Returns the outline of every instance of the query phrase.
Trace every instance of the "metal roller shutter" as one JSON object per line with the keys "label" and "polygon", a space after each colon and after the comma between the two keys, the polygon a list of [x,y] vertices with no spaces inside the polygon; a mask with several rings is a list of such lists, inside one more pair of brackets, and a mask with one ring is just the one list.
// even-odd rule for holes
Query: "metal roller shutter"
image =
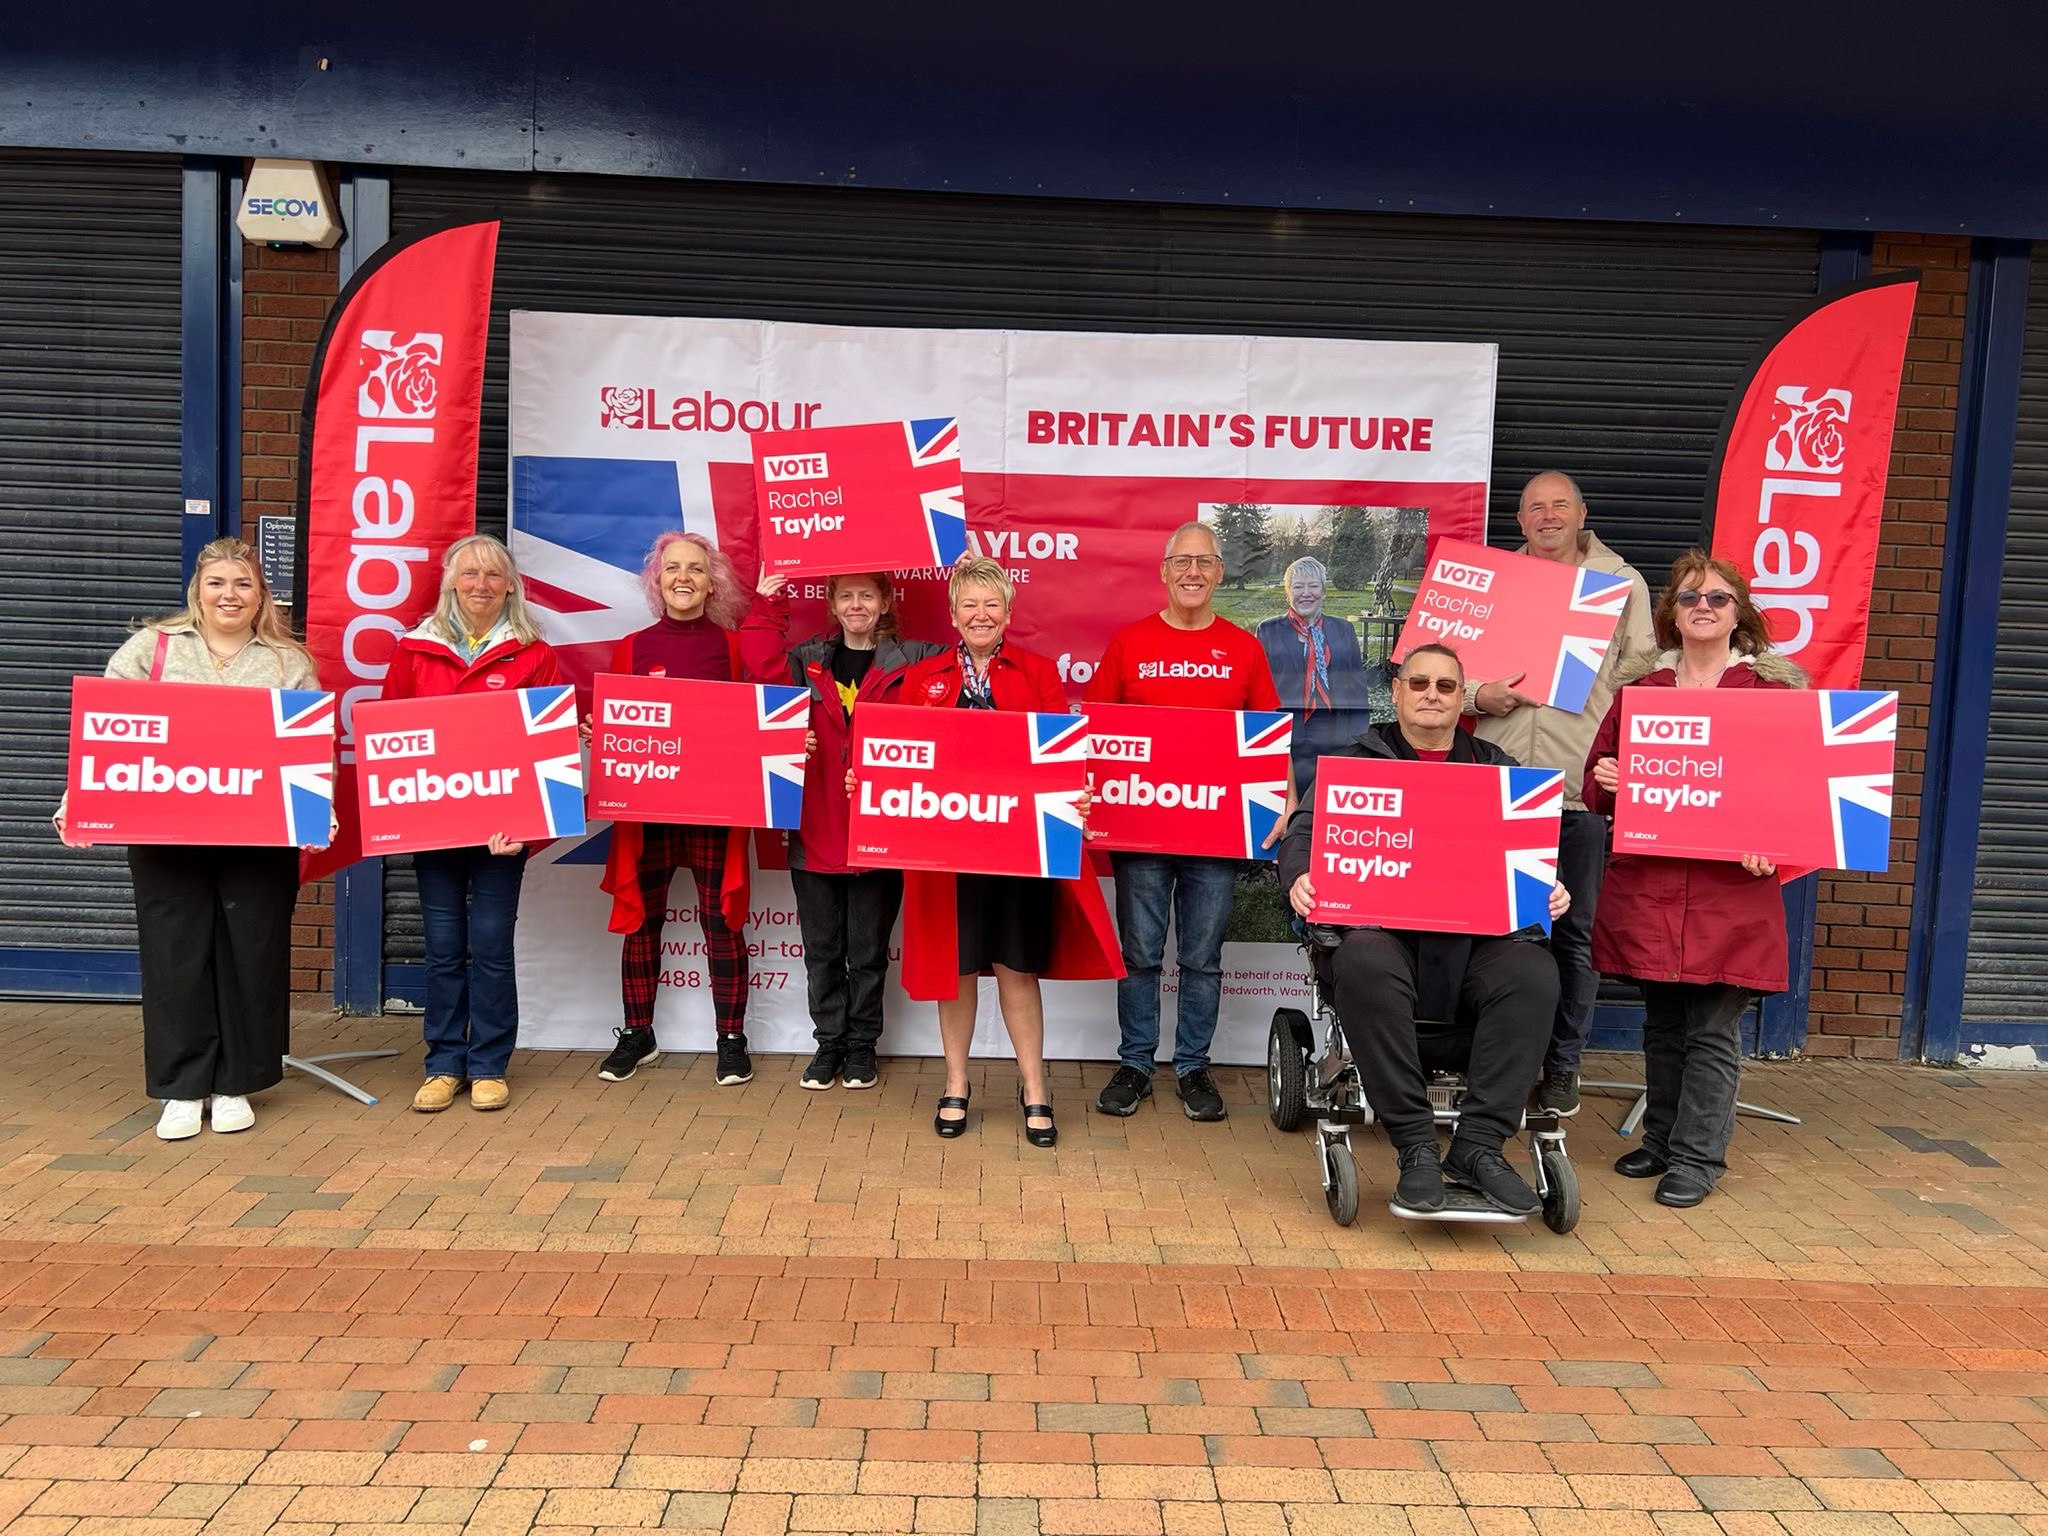
{"label": "metal roller shutter", "polygon": [[[1541,468],[1564,467],[1579,477],[1603,536],[1639,563],[1651,579],[1697,537],[1707,464],[1722,411],[1750,355],[1817,286],[1820,241],[1813,233],[1503,221],[1081,202],[628,180],[399,171],[392,180],[395,236],[447,218],[503,217],[481,451],[480,525],[501,528],[505,517],[507,317],[511,309],[698,315],[877,325],[934,325],[1498,341],[1500,348],[1492,537],[1517,538],[1513,517],[1521,483]],[[406,871],[393,870],[387,884],[387,959],[418,959],[417,905]]]}
{"label": "metal roller shutter", "polygon": [[1971,1043],[1970,1023],[2048,1023],[2048,889],[2038,873],[2048,859],[2048,284],[2034,283],[2030,295],[2023,357],[2018,425],[2006,545],[1998,608],[1998,631],[1962,1013],[1962,1041]]}
{"label": "metal roller shutter", "polygon": [[0,151],[0,707],[11,727],[0,747],[0,944],[16,988],[36,989],[50,950],[132,950],[135,941],[129,885],[120,849],[70,852],[57,844],[47,819],[63,788],[72,675],[100,672],[134,616],[174,609],[181,601],[180,352],[181,189],[178,162],[168,158]]}

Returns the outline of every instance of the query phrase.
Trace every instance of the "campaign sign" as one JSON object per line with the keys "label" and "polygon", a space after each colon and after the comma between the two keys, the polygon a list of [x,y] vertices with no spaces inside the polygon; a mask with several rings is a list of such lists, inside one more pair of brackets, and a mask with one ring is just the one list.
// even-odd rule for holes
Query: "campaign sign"
{"label": "campaign sign", "polygon": [[1582,712],[1624,609],[1632,585],[1626,578],[1448,538],[1436,542],[1394,651],[1397,660],[1426,642],[1445,644],[1457,652],[1467,677],[1488,681],[1525,674],[1516,689],[1565,712]]}
{"label": "campaign sign", "polygon": [[1278,849],[1262,846],[1285,814],[1293,716],[1289,713],[1091,703],[1088,708],[1094,798],[1088,828],[1090,844],[1109,851],[1158,852],[1246,859],[1273,858]]}
{"label": "campaign sign", "polygon": [[1556,872],[1564,776],[1556,770],[1346,757],[1321,757],[1317,767],[1310,870],[1316,894],[1313,922],[1499,936],[1533,925],[1550,931],[1548,904]]}
{"label": "campaign sign", "polygon": [[333,693],[142,681],[82,676],[74,679],[66,810],[67,835],[81,844],[169,844],[324,847],[330,838],[337,712]]}
{"label": "campaign sign", "polygon": [[1898,694],[1860,690],[1722,689],[1623,689],[1613,834],[1615,852],[1727,860],[1758,853],[1782,865],[1880,872],[1888,867]]}
{"label": "campaign sign", "polygon": [[967,549],[964,486],[957,418],[947,417],[751,434],[763,572],[820,575],[928,567],[949,568]]}
{"label": "campaign sign", "polygon": [[535,842],[584,832],[583,780],[573,687],[555,686],[398,700],[365,700],[353,714],[359,755],[357,785],[363,851],[373,855],[482,845],[497,833],[515,841]]}
{"label": "campaign sign", "polygon": [[800,825],[810,693],[804,688],[606,673],[594,678],[589,799],[590,814],[600,819],[790,829]]}
{"label": "campaign sign", "polygon": [[849,829],[849,862],[858,867],[930,870],[1076,879],[1083,865],[1083,824],[1077,804],[1087,781],[1090,719],[1083,715],[949,709],[863,703],[854,717],[853,770],[856,780]]}

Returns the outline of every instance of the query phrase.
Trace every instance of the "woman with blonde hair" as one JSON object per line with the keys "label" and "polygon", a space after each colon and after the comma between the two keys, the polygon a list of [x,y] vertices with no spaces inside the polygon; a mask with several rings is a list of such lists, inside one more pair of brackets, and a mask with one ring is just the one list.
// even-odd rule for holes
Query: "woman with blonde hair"
{"label": "woman with blonde hair", "polygon": [[[1645,998],[1644,1049],[1647,1098],[1642,1143],[1614,1164],[1628,1178],[1659,1178],[1655,1199],[1681,1209],[1701,1203],[1722,1177],[1735,1124],[1741,1057],[1739,1022],[1756,994],[1784,991],[1788,978],[1788,945],[1781,890],[1772,861],[1754,853],[1735,861],[1610,853],[1593,930],[1592,959],[1597,971],[1638,981]],[[1804,688],[1804,672],[1772,648],[1765,620],[1751,599],[1748,583],[1733,565],[1695,548],[1679,558],[1652,613],[1659,653],[1623,670],[1619,689],[1588,754],[1583,793],[1589,810],[1611,815],[1618,784],[1622,698],[1628,689]]]}
{"label": "woman with blonde hair", "polygon": [[[147,1092],[164,1103],[156,1134],[169,1141],[197,1135],[209,1108],[215,1132],[242,1131],[255,1123],[248,1096],[281,1082],[289,1041],[291,921],[298,890],[298,851],[282,847],[130,845],[127,852],[135,900]],[[269,591],[254,550],[237,538],[221,538],[199,551],[180,612],[142,624],[105,666],[107,677],[204,685],[317,689],[313,660],[292,637]],[[64,804],[52,820],[68,844]]]}
{"label": "woman with blonde hair", "polygon": [[[495,832],[486,844],[414,853],[426,947],[425,1077],[412,1106],[424,1114],[443,1111],[466,1086],[474,1110],[499,1110],[510,1101],[506,1077],[519,1019],[513,944],[525,859],[524,845]],[[557,660],[524,602],[522,582],[511,553],[498,538],[480,533],[455,542],[444,556],[440,594],[434,611],[398,643],[385,683],[383,698],[432,697],[551,685],[561,680]]]}

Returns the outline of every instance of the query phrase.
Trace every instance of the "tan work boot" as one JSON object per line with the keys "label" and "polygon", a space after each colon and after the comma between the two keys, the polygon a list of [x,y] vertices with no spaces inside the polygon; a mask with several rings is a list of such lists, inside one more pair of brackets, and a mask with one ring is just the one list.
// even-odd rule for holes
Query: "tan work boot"
{"label": "tan work boot", "polygon": [[455,1076],[439,1075],[428,1077],[416,1093],[412,1106],[414,1110],[425,1113],[437,1113],[449,1108],[463,1086],[463,1080]]}
{"label": "tan work boot", "polygon": [[470,1088],[472,1108],[479,1111],[495,1111],[506,1107],[509,1101],[509,1091],[506,1081],[502,1079],[483,1079],[473,1081]]}

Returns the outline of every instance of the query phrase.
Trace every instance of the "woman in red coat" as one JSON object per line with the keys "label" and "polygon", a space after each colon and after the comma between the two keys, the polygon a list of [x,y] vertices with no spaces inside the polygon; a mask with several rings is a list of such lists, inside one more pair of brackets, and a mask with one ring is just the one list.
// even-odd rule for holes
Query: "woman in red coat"
{"label": "woman in red coat", "polygon": [[[1645,996],[1644,1044],[1647,1103],[1641,1146],[1617,1160],[1616,1170],[1632,1178],[1660,1177],[1655,1199],[1668,1206],[1691,1207],[1704,1200],[1726,1170],[1725,1155],[1734,1130],[1740,1067],[1739,1022],[1755,994],[1780,992],[1787,986],[1787,941],[1781,892],[1771,860],[1751,853],[1738,862],[1615,854],[1609,860],[1593,929],[1593,962],[1598,971],[1637,980]],[[1747,582],[1733,566],[1695,549],[1677,559],[1652,619],[1661,653],[1621,681],[1633,688],[1801,688],[1807,683],[1800,669],[1772,650],[1764,619],[1752,603]],[[1618,780],[1621,698],[1617,696],[1588,754],[1584,792],[1589,809],[1611,815]]]}
{"label": "woman in red coat", "polygon": [[[717,1084],[744,1084],[754,1075],[743,1025],[750,974],[743,931],[749,896],[746,828],[616,821],[602,888],[614,898],[609,930],[625,935],[621,960],[621,989],[625,1024],[597,1075],[606,1082],[625,1081],[660,1055],[652,1025],[661,972],[661,941],[671,885],[679,868],[693,873],[707,954],[717,1032]],[[737,682],[745,675],[735,630],[748,603],[731,561],[702,535],[671,531],[656,539],[642,571],[642,584],[656,623],[621,640],[608,671],[626,674]]]}
{"label": "woman in red coat", "polygon": [[[506,1074],[516,1039],[518,1008],[513,942],[525,860],[524,846],[495,833],[485,845],[414,853],[426,950],[425,1079],[412,1104],[419,1112],[442,1112],[467,1085],[474,1110],[498,1110],[509,1102]],[[545,686],[561,681],[555,656],[525,605],[519,575],[506,545],[490,535],[474,535],[452,544],[444,558],[440,599],[432,615],[399,641],[386,678],[382,697],[394,699]]]}
{"label": "woman in red coat", "polygon": [[[958,1137],[965,1129],[969,1099],[968,1058],[977,1010],[978,976],[993,973],[1020,1074],[1026,1138],[1033,1146],[1052,1147],[1057,1137],[1045,1073],[1040,979],[1114,979],[1124,974],[1118,946],[1096,876],[1085,867],[1076,881],[916,871],[906,872],[903,983],[911,998],[936,1001],[946,1064],[945,1092],[938,1102],[933,1128],[940,1137]],[[1069,712],[1057,667],[1044,657],[1004,644],[1015,589],[1000,563],[972,555],[957,563],[948,588],[959,645],[909,668],[901,686],[901,703],[928,707]]]}

